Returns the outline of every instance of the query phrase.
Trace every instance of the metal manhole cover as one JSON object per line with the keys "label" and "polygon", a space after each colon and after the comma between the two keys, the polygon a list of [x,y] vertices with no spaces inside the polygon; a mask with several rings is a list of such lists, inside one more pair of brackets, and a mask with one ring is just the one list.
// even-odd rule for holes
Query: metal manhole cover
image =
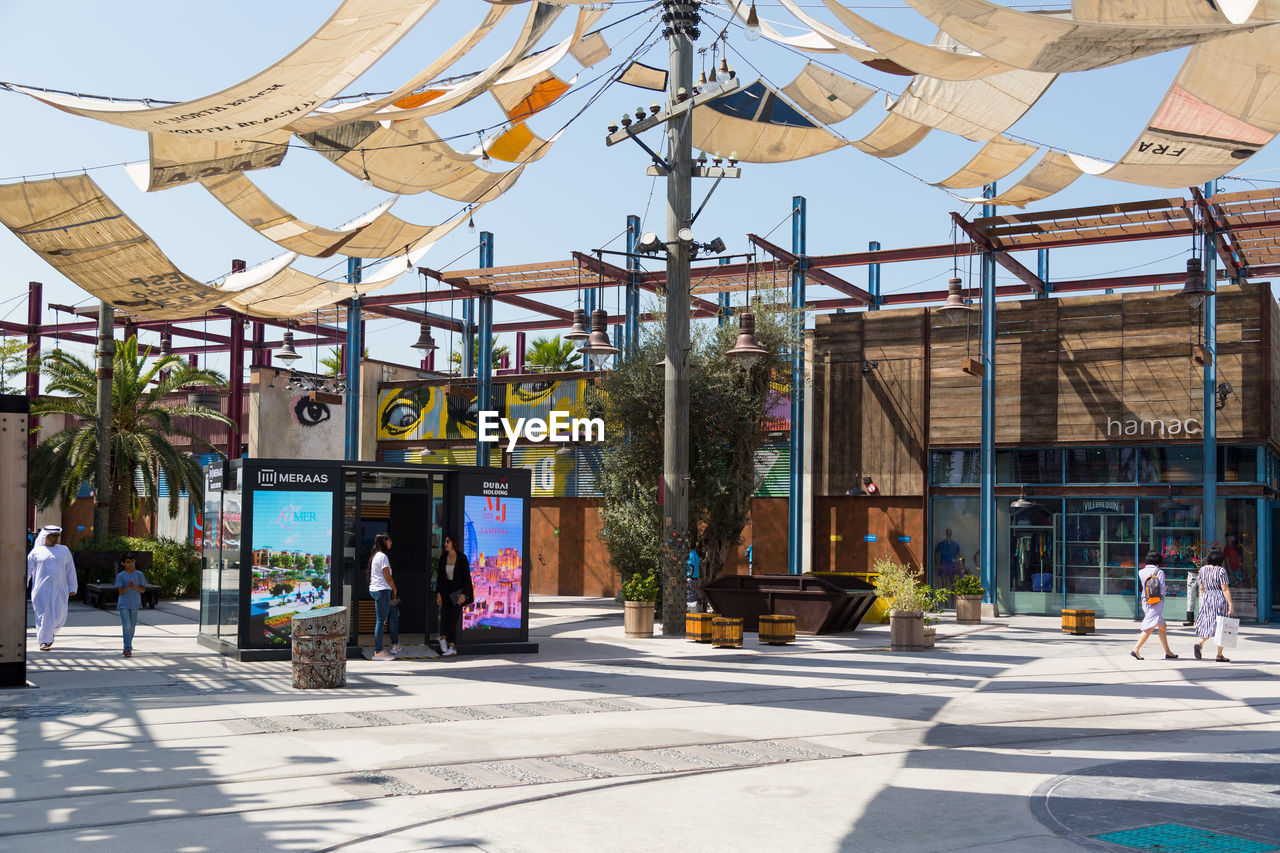
{"label": "metal manhole cover", "polygon": [[1162,853],[1263,853],[1276,850],[1276,845],[1199,829],[1178,824],[1167,823],[1090,836],[1098,840],[1143,851],[1158,851]]}

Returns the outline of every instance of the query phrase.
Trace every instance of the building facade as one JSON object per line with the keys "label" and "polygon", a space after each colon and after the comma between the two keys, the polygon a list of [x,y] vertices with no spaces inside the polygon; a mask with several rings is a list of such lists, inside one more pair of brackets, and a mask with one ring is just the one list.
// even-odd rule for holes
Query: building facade
{"label": "building facade", "polygon": [[[996,600],[1001,613],[1053,613],[1064,607],[1092,608],[1102,616],[1134,616],[1138,611],[1136,571],[1148,550],[1161,552],[1170,582],[1170,613],[1184,608],[1187,572],[1198,566],[1209,543],[1203,541],[1203,365],[1194,358],[1203,335],[1199,314],[1175,291],[1023,300],[997,303],[995,422],[997,515]],[[979,573],[981,378],[966,371],[979,353],[978,315],[952,326],[937,309],[918,308],[819,316],[810,342],[813,491],[812,569],[859,570],[881,554],[922,567],[934,585],[949,586],[960,572]],[[1265,283],[1219,287],[1217,302],[1217,541],[1223,548],[1237,613],[1245,621],[1267,619],[1280,610],[1272,553],[1273,517],[1280,507],[1280,397],[1272,389],[1280,352],[1276,306]],[[875,496],[855,495],[868,477],[879,489]]]}

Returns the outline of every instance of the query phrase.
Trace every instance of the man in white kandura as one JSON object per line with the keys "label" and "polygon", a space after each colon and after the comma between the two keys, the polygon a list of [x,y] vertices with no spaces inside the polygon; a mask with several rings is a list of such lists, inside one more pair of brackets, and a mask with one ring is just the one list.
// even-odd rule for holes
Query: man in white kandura
{"label": "man in white kandura", "polygon": [[27,559],[27,581],[32,584],[32,604],[34,609],[37,640],[40,650],[45,651],[52,647],[56,632],[65,624],[68,608],[68,599],[78,591],[78,585],[72,554],[68,548],[60,543],[62,528],[50,525],[42,529]]}

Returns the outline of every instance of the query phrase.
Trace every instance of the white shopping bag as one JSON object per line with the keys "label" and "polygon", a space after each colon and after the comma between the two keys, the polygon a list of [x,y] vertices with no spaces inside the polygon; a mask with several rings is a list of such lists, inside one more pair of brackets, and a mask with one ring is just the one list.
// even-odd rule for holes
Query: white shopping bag
{"label": "white shopping bag", "polygon": [[1217,625],[1214,640],[1216,645],[1226,648],[1235,647],[1237,643],[1239,624],[1239,619],[1220,615],[1217,619]]}

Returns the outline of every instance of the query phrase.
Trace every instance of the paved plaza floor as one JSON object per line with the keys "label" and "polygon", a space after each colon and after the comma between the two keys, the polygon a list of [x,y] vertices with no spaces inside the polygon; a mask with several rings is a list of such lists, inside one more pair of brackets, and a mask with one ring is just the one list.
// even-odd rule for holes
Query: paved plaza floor
{"label": "paved plaza floor", "polygon": [[625,640],[619,606],[608,600],[534,597],[532,633],[538,655],[349,662],[347,687],[330,691],[293,691],[288,663],[236,663],[196,645],[195,602],[166,602],[141,614],[133,658],[121,657],[117,615],[74,604],[52,651],[40,653],[29,633],[31,687],[0,691],[0,850],[331,851],[958,851],[1267,851],[1280,847],[1280,629],[1245,625],[1229,665],[1192,659],[1189,629],[1172,630],[1178,660],[1166,662],[1153,638],[1141,663],[1128,656],[1137,624],[1104,619],[1091,637],[1063,636],[1055,618],[1011,616],[973,627],[942,619],[937,649],[922,653],[889,652],[887,626],[867,626],[840,638],[806,638],[786,647],[759,646],[751,634],[741,650],[718,650],[672,638]]}

